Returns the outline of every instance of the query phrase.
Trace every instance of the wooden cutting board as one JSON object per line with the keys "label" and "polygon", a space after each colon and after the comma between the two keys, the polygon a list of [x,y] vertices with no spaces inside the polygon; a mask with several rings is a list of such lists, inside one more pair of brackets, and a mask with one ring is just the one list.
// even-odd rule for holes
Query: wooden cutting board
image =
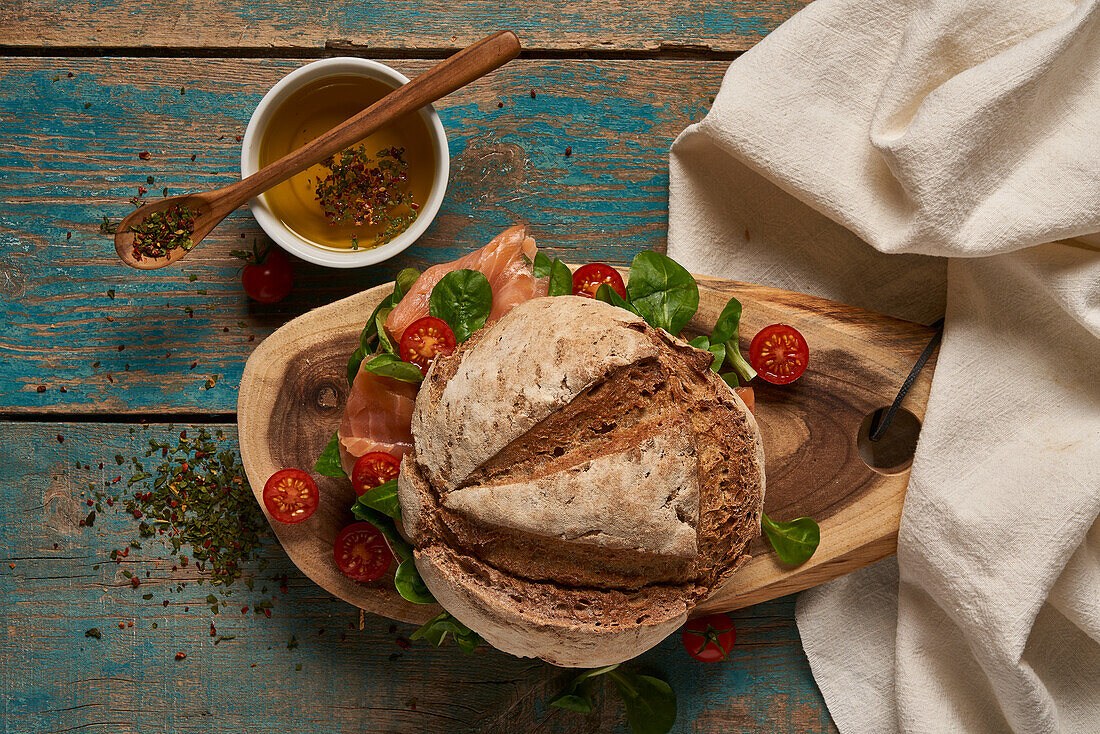
{"label": "wooden cutting board", "polygon": [[[811,347],[809,370],[794,384],[778,387],[756,382],[756,413],[766,450],[766,512],[776,521],[811,515],[821,526],[821,544],[811,560],[793,569],[780,563],[762,536],[750,545],[751,560],[697,609],[697,613],[735,609],[808,588],[894,554],[909,464],[888,454],[891,441],[879,442],[873,462],[886,468],[872,469],[860,455],[858,434],[872,412],[889,405],[934,330],[805,294],[699,276],[700,308],[687,330],[709,333],[722,308],[733,295],[744,304],[740,332],[744,354],[753,335],[764,326],[781,321],[796,327]],[[239,392],[238,419],[242,459],[258,501],[267,478],[281,467],[311,468],[339,424],[348,392],[346,366],[366,319],[393,284],[372,289],[306,313],[277,330],[256,349],[246,364]],[[397,594],[389,577],[370,584],[355,583],[338,572],[331,553],[338,530],[354,520],[348,509],[356,497],[347,480],[317,477],[322,497],[319,509],[308,521],[294,525],[270,522],[283,547],[300,569],[325,590],[367,611],[408,622],[423,623],[440,612],[438,606],[409,604]],[[903,404],[918,421],[923,419],[935,362],[933,355]],[[908,428],[898,419],[889,431],[897,439]],[[920,425],[911,419],[908,429],[911,444]]]}

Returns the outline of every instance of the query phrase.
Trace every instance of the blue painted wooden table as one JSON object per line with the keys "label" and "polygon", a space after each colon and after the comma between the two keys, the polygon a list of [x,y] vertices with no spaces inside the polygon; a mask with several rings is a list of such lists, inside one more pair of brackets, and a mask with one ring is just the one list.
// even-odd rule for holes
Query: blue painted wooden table
{"label": "blue painted wooden table", "polygon": [[[296,314],[391,278],[398,268],[452,259],[513,222],[530,222],[541,245],[564,258],[627,263],[636,251],[665,246],[668,146],[679,130],[703,116],[729,62],[802,5],[801,0],[729,0],[586,3],[544,0],[510,8],[482,0],[374,3],[229,0],[220,4],[24,0],[0,6],[0,167],[0,452],[0,732],[308,732],[626,731],[614,695],[589,717],[545,706],[569,675],[556,668],[481,648],[475,656],[407,641],[412,627],[368,615],[332,598],[301,575],[269,536],[249,569],[253,588],[238,584],[215,616],[194,566],[178,567],[155,538],[113,563],[108,555],[134,539],[135,518],[104,506],[92,528],[85,526],[91,489],[129,475],[113,458],[140,454],[149,438],[206,428],[234,447],[236,390],[245,359],[261,339]],[[310,58],[343,54],[382,58],[411,77],[459,47],[499,28],[515,28],[528,48],[523,57],[439,104],[453,159],[447,202],[422,241],[399,258],[375,268],[337,274],[298,262],[293,295],[274,307],[247,302],[230,249],[264,237],[245,210],[234,215],[180,267],[139,274],[120,267],[98,223],[123,216],[139,186],[174,193],[224,184],[237,177],[240,136],[255,103],[278,78]],[[803,656],[790,597],[737,612],[738,644],[727,662],[707,666],[689,660],[674,637],[639,659],[638,668],[658,672],[674,683],[681,706],[676,731],[834,731]]]}

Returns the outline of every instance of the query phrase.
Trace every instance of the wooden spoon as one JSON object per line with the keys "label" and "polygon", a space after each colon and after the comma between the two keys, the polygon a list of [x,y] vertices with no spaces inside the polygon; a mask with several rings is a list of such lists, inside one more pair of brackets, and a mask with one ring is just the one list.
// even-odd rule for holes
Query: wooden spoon
{"label": "wooden spoon", "polygon": [[183,258],[191,251],[179,247],[160,258],[138,257],[133,250],[134,234],[130,227],[140,224],[150,214],[181,204],[197,212],[191,237],[194,247],[229,214],[250,199],[336,153],[355,144],[387,123],[433,102],[498,68],[518,55],[521,46],[517,37],[512,31],[503,31],[484,39],[448,58],[410,82],[398,88],[366,109],[303,146],[239,182],[213,191],[175,196],[146,204],[133,212],[118,225],[115,235],[116,250],[120,259],[131,267],[148,270],[163,267]]}

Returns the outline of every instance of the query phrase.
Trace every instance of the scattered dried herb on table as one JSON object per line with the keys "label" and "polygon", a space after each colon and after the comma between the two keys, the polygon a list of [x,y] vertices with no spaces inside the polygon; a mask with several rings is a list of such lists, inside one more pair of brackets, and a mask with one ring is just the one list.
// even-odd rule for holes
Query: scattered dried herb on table
{"label": "scattered dried herb on table", "polygon": [[175,556],[187,544],[200,571],[209,569],[211,584],[229,586],[242,575],[242,566],[255,558],[261,546],[261,532],[267,525],[252,493],[236,453],[221,449],[205,429],[199,429],[194,438],[188,438],[187,431],[181,432],[175,446],[150,438],[146,457],[160,456],[163,460],[150,474],[136,458],[131,461],[136,473],[129,479],[129,486],[139,485],[132,498],[126,502],[125,509],[137,519],[144,519],[139,529],[144,538],[157,532],[166,536]]}
{"label": "scattered dried herb on table", "polygon": [[323,164],[330,172],[317,183],[316,197],[330,225],[347,224],[380,228],[375,237],[374,246],[384,244],[406,230],[417,217],[419,206],[413,199],[409,190],[408,165],[404,158],[404,149],[393,147],[381,150],[373,159],[361,145],[344,151],[327,159]]}
{"label": "scattered dried herb on table", "polygon": [[160,258],[177,249],[191,250],[194,246],[192,235],[197,212],[182,204],[177,203],[160,212],[154,212],[145,217],[139,224],[130,226],[130,231],[134,232],[133,250],[139,260],[143,257]]}

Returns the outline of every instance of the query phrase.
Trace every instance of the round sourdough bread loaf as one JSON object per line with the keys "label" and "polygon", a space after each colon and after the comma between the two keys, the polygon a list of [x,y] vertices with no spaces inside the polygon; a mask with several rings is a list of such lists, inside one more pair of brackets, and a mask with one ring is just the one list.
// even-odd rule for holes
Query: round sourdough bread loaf
{"label": "round sourdough bread loaf", "polygon": [[529,300],[434,364],[416,399],[412,425],[414,451],[402,461],[398,494],[405,531],[415,547],[415,563],[424,581],[443,607],[498,649],[568,667],[595,667],[629,660],[657,643],[685,622],[690,609],[746,561],[745,546],[759,531],[764,491],[764,450],[755,420],[742,401],[709,368],[711,353],[693,348],[625,310],[594,300],[570,296]]}

